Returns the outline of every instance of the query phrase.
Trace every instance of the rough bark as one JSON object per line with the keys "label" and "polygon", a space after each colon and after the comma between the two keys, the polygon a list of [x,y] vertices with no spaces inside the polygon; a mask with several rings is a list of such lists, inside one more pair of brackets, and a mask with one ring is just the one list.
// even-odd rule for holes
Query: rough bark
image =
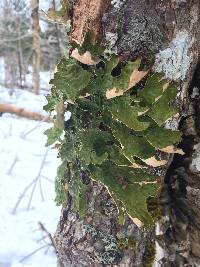
{"label": "rough bark", "polygon": [[[127,217],[124,225],[120,225],[118,222],[118,215],[116,207],[113,201],[105,188],[94,182],[89,182],[87,193],[87,201],[88,205],[86,217],[83,221],[71,209],[71,204],[72,200],[69,194],[67,198],[67,203],[63,208],[62,214],[55,238],[55,240],[60,259],[63,263],[65,267],[70,266],[100,267],[101,266],[148,266],[148,261],[152,260],[151,256],[154,256],[154,252],[151,247],[151,241],[153,244],[154,238],[149,231],[139,228]],[[129,240],[127,245],[125,239]]]}
{"label": "rough bark", "polygon": [[[142,58],[143,65],[149,68],[153,67],[154,71],[161,72],[168,78],[176,81],[180,90],[180,94],[175,103],[181,110],[179,119],[171,120],[166,127],[179,128],[183,133],[183,141],[178,145],[184,150],[185,155],[174,156],[170,161],[166,176],[162,178],[160,201],[163,218],[161,224],[162,232],[158,239],[163,249],[163,259],[155,266],[200,266],[200,251],[199,198],[200,186],[199,179],[200,175],[199,116],[199,85],[200,80],[199,75],[200,23],[200,0],[152,0],[100,1],[90,0],[75,1],[72,21],[73,25],[72,38],[81,42],[86,31],[92,31],[96,39],[100,39],[105,46],[111,51],[121,54],[124,59]],[[137,227],[128,217],[124,226],[119,225],[117,219],[117,211],[109,195],[103,187],[90,181],[87,196],[87,219],[81,220],[71,209],[71,198],[68,194],[68,202],[64,205],[58,229],[55,237],[59,254],[64,266],[151,266],[153,251],[149,243],[154,241],[153,231]],[[122,248],[118,246],[108,246],[106,241],[111,235],[115,244],[119,244],[121,238],[131,237],[135,247]],[[108,259],[113,259],[112,263],[102,261],[102,255],[105,256],[109,254]],[[89,228],[92,224],[96,230]]]}
{"label": "rough bark", "polygon": [[39,94],[40,90],[40,35],[39,16],[39,0],[31,0],[32,12],[32,21],[33,39],[33,86],[35,94]]}
{"label": "rough bark", "polygon": [[197,75],[199,68],[198,68],[189,87],[188,93],[187,102],[183,109],[179,127],[183,134],[183,140],[178,146],[184,150],[185,155],[179,156],[175,155],[164,179],[160,199],[163,214],[165,217],[162,223],[162,231],[164,235],[160,236],[160,243],[164,250],[165,255],[160,266],[200,266],[200,230],[199,226],[200,216],[200,204],[199,200],[200,186],[199,180],[200,176],[199,153],[199,143],[200,139],[199,122],[200,115],[199,110],[200,105],[199,90],[199,78]]}
{"label": "rough bark", "polygon": [[81,1],[76,1],[73,7],[73,28],[71,34],[72,39],[79,43],[83,41],[85,33],[92,30],[95,39],[97,39],[101,40],[103,34],[102,21],[102,17],[103,15],[110,5],[110,1],[98,0],[79,0]]}

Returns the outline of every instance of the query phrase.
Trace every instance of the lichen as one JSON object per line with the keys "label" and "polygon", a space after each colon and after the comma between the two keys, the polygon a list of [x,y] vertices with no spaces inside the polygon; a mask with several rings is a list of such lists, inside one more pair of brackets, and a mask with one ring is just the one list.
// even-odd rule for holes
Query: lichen
{"label": "lichen", "polygon": [[156,12],[150,8],[147,7],[147,1],[142,0],[140,1],[134,1],[134,9],[133,6],[132,0],[127,0],[126,2],[120,10],[120,13],[118,21],[118,30],[119,38],[117,44],[119,54],[120,53],[126,51],[131,51],[134,55],[138,55],[147,57],[151,57],[153,54],[157,53],[162,46],[165,41],[163,26],[159,16],[157,16]]}
{"label": "lichen", "polygon": [[143,265],[141,266],[146,267],[152,267],[152,265],[155,259],[156,250],[155,247],[155,243],[150,241],[146,241],[145,248],[145,250],[143,258]]}
{"label": "lichen", "polygon": [[107,44],[105,52],[109,54],[116,53],[117,53],[117,47],[115,45],[118,39],[118,35],[117,33],[107,32],[105,34],[106,45]]}
{"label": "lichen", "polygon": [[155,72],[164,73],[166,78],[168,78],[172,80],[184,80],[190,67],[191,63],[193,59],[193,55],[191,51],[190,50],[192,46],[193,42],[193,38],[189,35],[187,31],[182,31],[177,33],[176,37],[173,39],[169,45],[169,47],[161,51],[157,54],[156,53],[156,58],[154,68]]}
{"label": "lichen", "polygon": [[192,162],[192,166],[196,168],[197,171],[200,171],[200,145],[199,143],[194,146],[195,152],[193,156]]}
{"label": "lichen", "polygon": [[120,9],[126,0],[111,0],[111,4],[115,7],[113,8]]}
{"label": "lichen", "polygon": [[89,235],[93,237],[96,241],[96,243],[101,241],[101,245],[102,247],[99,251],[96,247],[94,242],[94,248],[96,248],[94,252],[95,256],[95,260],[100,263],[105,264],[106,266],[114,263],[115,262],[118,255],[118,250],[117,241],[115,237],[111,235],[105,233],[97,229],[92,225],[84,225],[83,228],[86,235]]}
{"label": "lichen", "polygon": [[178,4],[182,3],[186,3],[188,1],[186,0],[176,0],[174,1]]}
{"label": "lichen", "polygon": [[124,236],[126,237],[119,238],[117,241],[117,245],[120,250],[128,250],[126,249],[134,250],[136,246],[136,242],[134,238],[129,236]]}
{"label": "lichen", "polygon": [[[160,267],[160,262],[163,257],[164,259],[164,251],[161,240],[159,239],[157,240],[155,242],[155,259],[153,265],[155,267]],[[161,229],[160,224],[158,221],[155,226],[155,233],[158,238],[159,238],[159,236],[163,235],[163,231]],[[163,221],[164,223],[164,218]],[[158,241],[159,240],[159,243]]]}
{"label": "lichen", "polygon": [[187,195],[190,200],[199,208],[200,208],[200,189],[196,188],[192,188],[191,186],[187,186],[186,188],[187,192]]}
{"label": "lichen", "polygon": [[156,220],[160,220],[162,216],[161,217],[161,212],[159,203],[158,202],[158,198],[156,197],[149,196],[151,197],[147,198],[147,205],[149,213],[151,214],[153,218],[156,218]]}

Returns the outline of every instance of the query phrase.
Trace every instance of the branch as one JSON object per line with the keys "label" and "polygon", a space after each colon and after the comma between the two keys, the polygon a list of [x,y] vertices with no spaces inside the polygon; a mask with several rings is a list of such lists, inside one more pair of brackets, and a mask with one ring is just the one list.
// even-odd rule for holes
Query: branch
{"label": "branch", "polygon": [[21,108],[14,106],[10,104],[0,103],[0,112],[5,113],[15,114],[15,115],[29,119],[41,121],[48,122],[52,122],[52,120],[49,116],[45,116],[35,112],[28,111],[23,108]]}
{"label": "branch", "polygon": [[20,260],[20,263],[24,262],[26,260],[42,249],[47,247],[50,245],[48,244],[43,245],[45,246],[40,247],[29,254]]}
{"label": "branch", "polygon": [[47,235],[51,242],[51,243],[55,250],[57,257],[58,255],[59,266],[64,267],[64,266],[58,252],[55,241],[51,234],[40,221],[39,223],[38,223],[42,231],[44,231]]}

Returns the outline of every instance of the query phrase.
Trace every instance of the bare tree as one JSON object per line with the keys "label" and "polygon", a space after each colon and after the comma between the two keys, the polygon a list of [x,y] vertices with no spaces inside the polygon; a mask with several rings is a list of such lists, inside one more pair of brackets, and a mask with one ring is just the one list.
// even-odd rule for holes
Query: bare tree
{"label": "bare tree", "polygon": [[33,39],[33,86],[35,94],[39,94],[40,92],[40,34],[39,15],[39,0],[31,0],[32,14],[32,21]]}

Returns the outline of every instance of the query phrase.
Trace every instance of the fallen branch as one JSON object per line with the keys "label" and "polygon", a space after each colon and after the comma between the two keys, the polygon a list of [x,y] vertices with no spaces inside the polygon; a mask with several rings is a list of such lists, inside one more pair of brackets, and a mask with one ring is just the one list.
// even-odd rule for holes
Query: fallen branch
{"label": "fallen branch", "polygon": [[41,121],[48,122],[52,122],[52,120],[49,116],[45,116],[35,112],[25,110],[24,108],[20,108],[12,105],[10,104],[0,103],[0,112],[2,113],[6,113],[15,114],[15,115],[29,119]]}
{"label": "fallen branch", "polygon": [[[47,156],[49,149],[47,148],[45,153],[43,157],[42,163],[41,163],[39,171],[36,177],[27,185],[22,193],[19,198],[15,205],[15,206],[12,211],[12,214],[16,214],[17,210],[17,209],[28,190],[32,187],[31,195],[30,195],[27,207],[27,211],[30,210],[32,200],[33,196],[34,193],[37,185],[40,181],[40,179],[44,178],[45,179],[51,181],[49,182],[53,182],[51,180],[41,175],[43,168],[44,167]],[[42,189],[42,186],[40,185],[39,184],[40,188],[40,192],[42,200],[43,202],[44,196]]]}
{"label": "fallen branch", "polygon": [[57,257],[58,255],[59,266],[64,267],[64,266],[58,252],[55,241],[51,234],[45,227],[41,222],[38,222],[39,225],[42,231],[47,234],[47,235],[51,242],[51,244],[55,250]]}
{"label": "fallen branch", "polygon": [[45,245],[38,248],[26,256],[20,260],[20,263],[24,262],[26,260],[35,254],[39,251],[43,249],[44,248],[48,247],[49,245],[50,244],[45,244]]}

